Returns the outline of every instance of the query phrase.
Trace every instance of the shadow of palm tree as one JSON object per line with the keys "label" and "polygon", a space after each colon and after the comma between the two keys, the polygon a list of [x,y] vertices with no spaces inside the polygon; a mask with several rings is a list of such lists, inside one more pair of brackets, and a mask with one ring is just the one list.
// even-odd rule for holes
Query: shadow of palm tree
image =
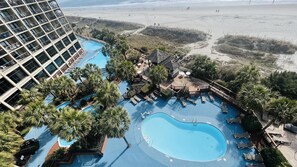
{"label": "shadow of palm tree", "polygon": [[113,161],[112,162],[109,166],[110,167],[124,154],[128,148],[128,147],[124,149],[118,156],[119,157],[115,157],[117,158]]}

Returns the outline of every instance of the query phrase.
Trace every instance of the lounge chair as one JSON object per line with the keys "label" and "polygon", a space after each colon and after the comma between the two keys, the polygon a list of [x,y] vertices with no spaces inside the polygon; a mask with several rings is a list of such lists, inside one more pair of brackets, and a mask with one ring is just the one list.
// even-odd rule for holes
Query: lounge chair
{"label": "lounge chair", "polygon": [[227,123],[231,124],[238,123],[240,124],[241,122],[241,117],[235,117],[237,118],[233,118],[227,119]]}
{"label": "lounge chair", "polygon": [[292,124],[285,124],[284,127],[284,129],[296,134],[297,132],[297,126],[295,126]]}
{"label": "lounge chair", "polygon": [[213,98],[212,92],[208,92],[209,97],[211,102],[215,101],[214,100],[214,96]]}
{"label": "lounge chair", "polygon": [[291,145],[292,142],[287,140],[288,139],[282,138],[284,137],[279,137],[273,136],[273,141],[274,139],[275,143],[285,145]]}
{"label": "lounge chair", "polygon": [[197,104],[197,101],[193,99],[189,98],[187,98],[185,99],[195,105]]}
{"label": "lounge chair", "polygon": [[245,143],[243,142],[239,142],[238,144],[237,142],[237,147],[240,149],[253,148],[254,146],[252,142]]}
{"label": "lounge chair", "polygon": [[155,102],[150,98],[151,97],[146,96],[143,98],[147,100],[146,101],[152,104]]}
{"label": "lounge chair", "polygon": [[283,132],[273,131],[266,129],[266,132],[271,135],[281,137],[285,134],[281,133]]}
{"label": "lounge chair", "polygon": [[136,95],[132,96],[135,97],[133,98],[139,102],[141,101],[141,98]]}
{"label": "lounge chair", "polygon": [[238,139],[242,138],[246,138],[246,139],[250,138],[250,134],[247,132],[243,133],[236,133],[235,132],[234,137]]}
{"label": "lounge chair", "polygon": [[262,158],[261,154],[255,154],[247,153],[249,154],[243,153],[244,159],[246,160],[259,162],[263,162],[263,158]]}
{"label": "lounge chair", "polygon": [[180,101],[183,107],[186,107],[187,103],[185,102],[184,98],[180,98]]}
{"label": "lounge chair", "polygon": [[157,100],[157,97],[153,94],[155,93],[151,93],[150,96],[153,100]]}
{"label": "lounge chair", "polygon": [[130,100],[134,105],[137,105],[139,103],[133,98],[135,97],[131,97]]}
{"label": "lounge chair", "polygon": [[248,167],[266,167],[264,163],[251,163],[246,166]]}
{"label": "lounge chair", "polygon": [[201,95],[201,99],[202,103],[205,103],[206,101],[206,97],[203,95]]}
{"label": "lounge chair", "polygon": [[228,113],[228,111],[227,106],[225,102],[222,102],[221,104],[222,112],[224,113]]}

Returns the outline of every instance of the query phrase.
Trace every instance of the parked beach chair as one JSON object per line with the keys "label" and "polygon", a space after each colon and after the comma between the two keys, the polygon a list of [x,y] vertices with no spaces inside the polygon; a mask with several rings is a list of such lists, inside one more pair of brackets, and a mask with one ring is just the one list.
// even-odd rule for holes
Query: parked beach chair
{"label": "parked beach chair", "polygon": [[240,149],[253,148],[254,146],[255,145],[251,142],[246,143],[242,142],[238,142],[240,143],[237,143],[237,147]]}
{"label": "parked beach chair", "polygon": [[155,102],[150,98],[151,97],[146,96],[143,98],[148,102],[152,104]]}
{"label": "parked beach chair", "polygon": [[266,167],[264,163],[249,163],[251,164],[247,164],[247,167]]}
{"label": "parked beach chair", "polygon": [[247,132],[243,133],[236,133],[235,132],[234,137],[238,139],[242,138],[246,138],[246,139],[250,138],[250,134]]}
{"label": "parked beach chair", "polygon": [[153,94],[155,93],[151,93],[150,96],[153,100],[157,100],[157,97]]}
{"label": "parked beach chair", "polygon": [[261,154],[255,154],[247,153],[249,154],[243,153],[244,159],[246,160],[259,162],[263,162],[263,158],[262,158]]}
{"label": "parked beach chair", "polygon": [[184,99],[185,98],[180,98],[180,101],[183,107],[186,107],[187,104],[186,103]]}
{"label": "parked beach chair", "polygon": [[197,101],[193,99],[189,98],[187,98],[185,99],[195,105],[197,104]]}
{"label": "parked beach chair", "polygon": [[136,95],[132,96],[135,97],[133,98],[139,102],[141,101],[141,98]]}
{"label": "parked beach chair", "polygon": [[241,124],[241,117],[235,117],[237,118],[233,118],[227,119],[227,123],[232,124],[237,123]]}
{"label": "parked beach chair", "polygon": [[273,136],[273,141],[274,139],[275,143],[285,145],[291,145],[291,141],[289,141],[286,139],[282,137],[279,137]]}
{"label": "parked beach chair", "polygon": [[215,101],[214,100],[214,96],[213,98],[212,92],[208,92],[209,97],[211,102]]}
{"label": "parked beach chair", "polygon": [[274,131],[266,129],[266,132],[271,135],[281,137],[285,134],[283,133],[278,131]]}
{"label": "parked beach chair", "polygon": [[205,103],[206,101],[206,97],[203,95],[201,95],[201,99],[202,103]]}
{"label": "parked beach chair", "polygon": [[137,105],[138,102],[132,97],[131,96],[130,101],[135,105]]}
{"label": "parked beach chair", "polygon": [[221,104],[222,112],[224,113],[228,113],[228,111],[227,106],[225,102],[222,102]]}

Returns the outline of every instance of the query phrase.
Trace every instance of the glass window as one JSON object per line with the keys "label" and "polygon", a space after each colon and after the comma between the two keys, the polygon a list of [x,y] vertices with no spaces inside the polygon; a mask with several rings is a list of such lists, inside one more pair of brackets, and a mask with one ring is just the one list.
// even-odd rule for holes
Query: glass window
{"label": "glass window", "polygon": [[8,82],[5,78],[1,78],[0,81],[0,96],[1,96],[6,92],[12,88],[13,88],[13,85]]}
{"label": "glass window", "polygon": [[70,41],[74,41],[76,38],[74,34],[72,32],[69,36],[69,38],[72,40]]}
{"label": "glass window", "polygon": [[77,51],[78,50],[81,48],[81,47],[79,43],[77,43],[79,42],[75,43],[75,45],[74,45]]}
{"label": "glass window", "polygon": [[44,52],[40,53],[40,54],[36,56],[37,60],[42,64],[43,64],[49,60],[49,57],[47,56],[45,52]]}
{"label": "glass window", "polygon": [[57,54],[57,53],[56,49],[52,46],[46,50],[48,54],[52,57],[56,54]]}
{"label": "glass window", "polygon": [[12,106],[15,106],[19,100],[20,91],[18,91],[16,92],[6,99],[5,102]]}
{"label": "glass window", "polygon": [[29,81],[24,85],[23,85],[22,89],[27,89],[28,90],[32,88],[34,86],[38,84],[32,79]]}
{"label": "glass window", "polygon": [[67,52],[69,51],[65,51],[62,55],[66,61],[67,60],[70,58],[70,54]]}
{"label": "glass window", "polygon": [[60,51],[64,48],[65,48],[62,42],[60,41],[55,44],[55,45],[58,49]]}
{"label": "glass window", "polygon": [[31,73],[35,71],[35,70],[39,68],[39,66],[34,59],[32,59],[30,60],[24,64],[24,67]]}
{"label": "glass window", "polygon": [[64,62],[62,58],[60,57],[58,57],[55,61],[55,62],[59,67],[64,64]]}
{"label": "glass window", "polygon": [[48,76],[44,70],[40,71],[36,76],[35,74],[35,78],[39,81],[41,81],[41,79],[45,78],[49,77]]}
{"label": "glass window", "polygon": [[10,73],[8,75],[9,78],[16,83],[17,83],[27,76],[27,75],[21,68],[17,68],[17,69]]}
{"label": "glass window", "polygon": [[62,40],[66,47],[67,46],[70,44],[70,41],[67,36],[66,37],[62,39]]}
{"label": "glass window", "polygon": [[56,66],[52,63],[50,64],[46,67],[46,69],[50,74],[52,74],[57,70]]}
{"label": "glass window", "polygon": [[76,51],[74,47],[72,45],[69,49],[70,54],[73,55]]}

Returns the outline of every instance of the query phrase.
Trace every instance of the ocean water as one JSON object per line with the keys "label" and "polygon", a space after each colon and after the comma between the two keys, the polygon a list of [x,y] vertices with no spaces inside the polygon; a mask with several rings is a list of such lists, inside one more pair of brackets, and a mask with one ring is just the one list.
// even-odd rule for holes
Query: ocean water
{"label": "ocean water", "polygon": [[[96,6],[118,6],[136,4],[159,4],[178,3],[215,3],[220,2],[218,3],[229,2],[247,2],[247,4],[250,0],[57,0],[61,7],[75,7]],[[297,0],[275,0],[276,5],[277,4],[286,4],[297,3]],[[251,0],[254,5],[255,4],[271,4],[273,0]]]}

